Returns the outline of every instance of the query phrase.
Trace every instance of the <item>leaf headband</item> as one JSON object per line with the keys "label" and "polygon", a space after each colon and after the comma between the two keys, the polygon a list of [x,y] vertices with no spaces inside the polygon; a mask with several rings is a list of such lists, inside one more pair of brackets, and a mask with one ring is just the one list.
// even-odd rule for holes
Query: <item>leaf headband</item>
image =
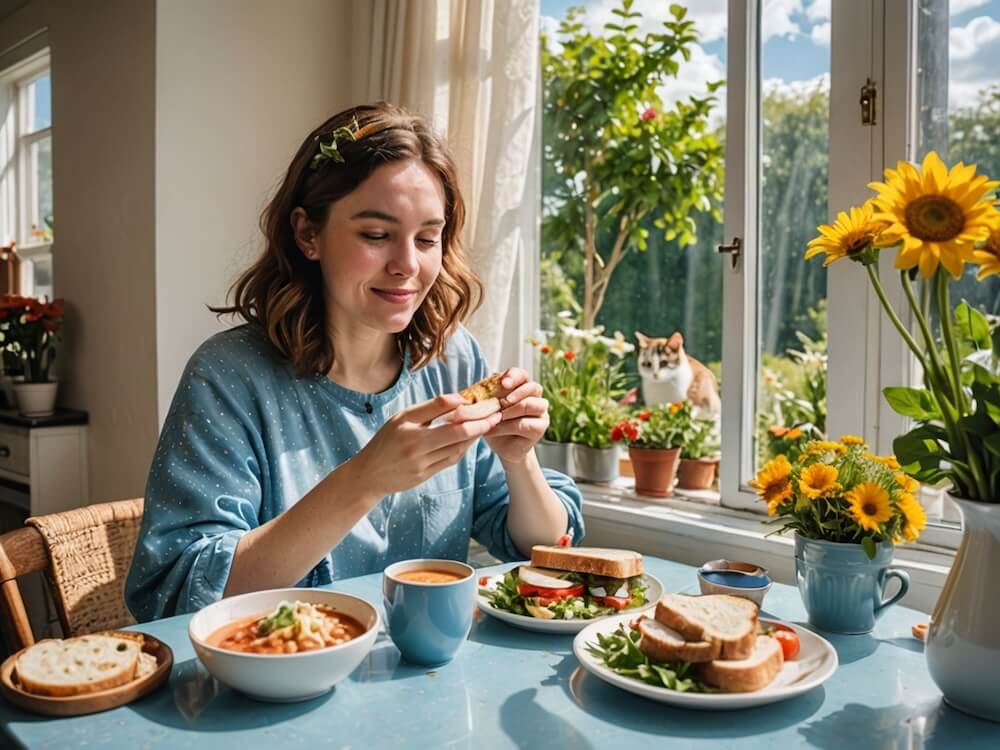
{"label": "leaf headband", "polygon": [[358,126],[356,118],[353,123],[353,127],[340,127],[333,131],[330,142],[325,144],[318,135],[315,139],[319,141],[319,152],[315,154],[310,164],[311,170],[318,170],[325,162],[330,161],[337,163],[345,163],[345,159],[339,149],[341,144],[356,142],[366,136],[385,128],[378,123],[372,122],[362,127]]}

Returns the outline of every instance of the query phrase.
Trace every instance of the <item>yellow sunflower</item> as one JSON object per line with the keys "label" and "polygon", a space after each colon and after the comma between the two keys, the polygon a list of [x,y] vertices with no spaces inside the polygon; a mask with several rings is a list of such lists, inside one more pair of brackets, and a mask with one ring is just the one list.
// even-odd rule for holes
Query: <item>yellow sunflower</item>
{"label": "yellow sunflower", "polygon": [[915,479],[903,473],[899,472],[894,475],[897,482],[907,493],[914,493],[918,491],[920,487],[920,483]]}
{"label": "yellow sunflower", "polygon": [[833,453],[838,455],[844,453],[846,450],[845,446],[840,443],[831,441],[812,441],[807,446],[806,452],[812,455],[818,455],[826,453]]}
{"label": "yellow sunflower", "polygon": [[925,278],[933,276],[940,262],[956,279],[961,276],[966,262],[972,262],[975,243],[986,238],[992,227],[1000,223],[1000,215],[990,199],[986,198],[1000,183],[989,181],[985,175],[976,176],[976,165],[957,164],[950,171],[933,150],[927,154],[920,168],[906,162],[899,162],[896,169],[886,169],[884,182],[874,182],[868,185],[879,193],[873,200],[878,210],[872,219],[886,221],[888,225],[880,237],[880,244],[902,242],[895,264],[900,270],[916,267]]}
{"label": "yellow sunflower", "polygon": [[778,504],[791,497],[793,490],[790,479],[792,467],[785,455],[779,455],[760,469],[755,479],[748,483],[756,489],[759,496],[768,502],[769,514],[773,515],[772,508],[776,511]]}
{"label": "yellow sunflower", "polygon": [[897,502],[898,506],[904,517],[904,522],[902,532],[907,542],[915,542],[926,525],[927,519],[925,511],[912,494],[904,494]]}
{"label": "yellow sunflower", "polygon": [[869,453],[865,453],[864,456],[868,459],[882,464],[891,470],[898,471],[902,468],[894,455],[886,456],[879,456]]}
{"label": "yellow sunflower", "polygon": [[818,228],[820,235],[808,243],[805,258],[810,259],[822,253],[827,254],[822,265],[827,266],[844,257],[856,257],[862,253],[870,246],[876,243],[880,234],[888,225],[885,220],[875,218],[876,208],[871,200],[859,207],[852,207],[849,212],[841,211],[832,225],[828,224],[822,225]]}
{"label": "yellow sunflower", "polygon": [[977,280],[982,280],[994,274],[1000,274],[1000,224],[992,230],[983,247],[973,252],[973,261],[980,265],[977,275]]}
{"label": "yellow sunflower", "polygon": [[815,499],[824,495],[828,495],[841,487],[837,482],[838,471],[835,467],[825,464],[818,463],[808,466],[803,470],[799,480],[799,490],[810,499]]}
{"label": "yellow sunflower", "polygon": [[892,510],[887,491],[878,484],[871,482],[865,482],[857,485],[845,495],[850,504],[850,513],[859,526],[868,531],[878,531],[881,524],[889,520],[892,516]]}
{"label": "yellow sunflower", "polygon": [[866,444],[865,443],[864,439],[858,436],[852,435],[842,435],[840,439],[840,443],[846,446],[862,445]]}

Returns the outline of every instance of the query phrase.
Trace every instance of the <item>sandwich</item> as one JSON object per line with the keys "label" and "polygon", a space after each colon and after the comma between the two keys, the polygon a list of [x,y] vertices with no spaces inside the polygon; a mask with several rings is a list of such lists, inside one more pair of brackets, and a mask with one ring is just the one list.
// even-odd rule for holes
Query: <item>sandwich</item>
{"label": "sandwich", "polygon": [[495,608],[541,619],[590,619],[646,604],[642,557],[638,552],[614,549],[538,545],[532,548],[531,563],[512,569],[490,589],[487,582],[483,592]]}
{"label": "sandwich", "polygon": [[776,638],[760,632],[757,604],[747,599],[726,595],[689,596],[678,594],[666,594],[658,601],[653,620],[643,616],[634,626],[640,634],[638,648],[652,663],[665,666],[690,665],[690,673],[707,686],[723,692],[753,692],[769,685],[781,670],[784,662],[782,646]]}
{"label": "sandwich", "polygon": [[468,404],[457,407],[454,421],[462,421],[483,419],[502,410],[500,398],[503,394],[501,382],[504,373],[495,373],[460,391],[459,394]]}

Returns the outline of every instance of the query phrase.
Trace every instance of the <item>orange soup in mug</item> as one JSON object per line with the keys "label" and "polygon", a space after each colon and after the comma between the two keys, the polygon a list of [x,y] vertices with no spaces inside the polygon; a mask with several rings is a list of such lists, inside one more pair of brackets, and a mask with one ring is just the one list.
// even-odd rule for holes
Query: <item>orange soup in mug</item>
{"label": "orange soup in mug", "polygon": [[417,583],[436,584],[450,583],[461,580],[466,577],[466,575],[444,570],[428,569],[418,569],[397,573],[394,577],[401,581]]}

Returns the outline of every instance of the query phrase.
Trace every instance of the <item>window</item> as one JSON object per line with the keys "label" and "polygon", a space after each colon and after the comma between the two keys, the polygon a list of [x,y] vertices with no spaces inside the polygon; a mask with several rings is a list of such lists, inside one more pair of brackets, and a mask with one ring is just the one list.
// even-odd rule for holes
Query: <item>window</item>
{"label": "window", "polygon": [[14,241],[21,260],[21,294],[37,296],[52,296],[52,245],[54,237],[54,214],[52,182],[51,81],[48,53],[43,52],[0,74],[0,244],[7,245]]}
{"label": "window", "polygon": [[[656,231],[655,210],[634,235],[637,240],[604,289],[603,305],[592,321],[631,336],[634,330],[663,335],[682,330],[689,352],[717,371],[722,383],[720,494],[723,506],[763,511],[746,483],[760,462],[771,456],[784,429],[820,435],[862,434],[879,454],[892,452],[892,439],[906,428],[881,397],[882,387],[912,383],[913,367],[906,349],[885,317],[857,266],[839,263],[827,269],[802,257],[818,225],[870,196],[867,185],[900,159],[916,160],[933,147],[950,162],[974,162],[995,180],[1000,173],[1000,0],[832,3],[827,0],[734,0],[684,4],[698,34],[670,85],[658,89],[664,108],[696,97],[715,96],[705,130],[725,146],[724,189],[688,211],[695,241],[687,246]],[[582,253],[568,240],[572,232],[549,234],[542,223],[541,329],[556,329],[560,310],[580,317],[588,281]],[[634,3],[638,18],[615,12],[623,3],[591,0],[571,22],[597,36],[607,22],[648,32],[671,20],[669,3]],[[576,199],[583,219],[585,196],[572,191],[583,180],[579,173],[559,174],[547,151],[543,158],[543,216]],[[1000,277],[976,284],[972,268],[951,290],[1000,322]],[[922,498],[936,526],[924,535],[929,544],[955,545],[959,536],[940,497],[927,491]],[[558,43],[558,21],[565,19],[568,0],[542,0],[543,32]],[[558,107],[543,112],[544,141],[549,144],[573,123]],[[868,81],[877,89],[875,123],[862,123],[859,97]],[[715,246],[739,239],[739,261],[717,255]],[[596,209],[614,207],[615,195],[595,204]],[[888,253],[882,277],[894,277]]]}

